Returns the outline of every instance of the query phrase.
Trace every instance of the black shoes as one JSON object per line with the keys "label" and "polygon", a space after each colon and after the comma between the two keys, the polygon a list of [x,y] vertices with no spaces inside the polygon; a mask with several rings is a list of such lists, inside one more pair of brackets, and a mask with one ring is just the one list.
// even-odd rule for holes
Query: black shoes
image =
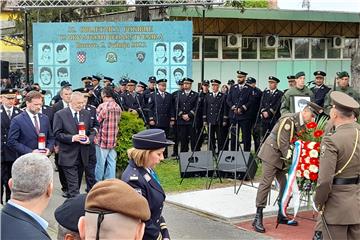
{"label": "black shoes", "polygon": [[252,226],[253,226],[255,231],[260,233],[264,233],[265,231],[265,229],[263,225],[263,208],[257,208],[257,210],[254,221],[253,220]]}
{"label": "black shoes", "polygon": [[290,220],[285,216],[283,216],[279,211],[277,219],[277,225],[280,224],[285,224],[291,226],[297,226],[298,224],[299,223],[295,220]]}
{"label": "black shoes", "polygon": [[315,231],[313,238],[313,240],[322,240],[323,239],[322,236],[322,232],[320,231]]}

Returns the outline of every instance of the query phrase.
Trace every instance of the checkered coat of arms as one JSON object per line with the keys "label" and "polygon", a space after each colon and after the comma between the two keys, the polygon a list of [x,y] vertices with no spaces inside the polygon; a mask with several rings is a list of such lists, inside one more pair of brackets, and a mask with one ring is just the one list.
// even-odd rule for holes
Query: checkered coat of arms
{"label": "checkered coat of arms", "polygon": [[85,63],[86,61],[86,52],[84,51],[78,51],[77,54],[77,59],[79,63]]}

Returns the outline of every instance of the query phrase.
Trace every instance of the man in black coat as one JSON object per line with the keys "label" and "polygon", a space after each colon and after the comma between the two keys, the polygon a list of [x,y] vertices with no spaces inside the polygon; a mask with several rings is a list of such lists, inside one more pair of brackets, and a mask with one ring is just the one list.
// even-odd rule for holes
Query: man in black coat
{"label": "man in black coat", "polygon": [[191,150],[195,152],[195,147],[197,139],[196,133],[194,129],[195,114],[198,103],[199,105],[198,99],[199,99],[198,95],[195,91],[191,90],[191,86],[193,82],[193,80],[189,78],[185,78],[182,80],[183,84],[183,90],[178,94],[174,96],[179,98],[174,100],[177,104],[176,108],[177,110],[177,117],[178,135],[181,145],[180,152],[189,152],[189,141],[191,141]]}
{"label": "man in black coat", "polygon": [[227,97],[227,104],[230,109],[229,113],[230,123],[232,124],[231,129],[231,151],[237,151],[239,146],[238,143],[239,143],[238,139],[240,128],[242,133],[242,139],[244,146],[244,151],[249,152],[251,148],[251,118],[252,114],[249,110],[253,107],[252,104],[252,88],[245,83],[245,79],[248,73],[241,71],[237,71],[237,75],[238,83],[232,86],[229,93]]}
{"label": "man in black coat", "polygon": [[144,121],[144,123],[147,123],[144,111],[143,109],[144,105],[144,100],[143,95],[139,94],[135,92],[135,86],[137,85],[137,81],[133,80],[129,80],[127,84],[128,91],[122,95],[121,99],[122,99],[123,106],[125,111],[133,112],[137,112],[139,117],[141,117]]}
{"label": "man in black coat", "polygon": [[10,123],[12,118],[13,118],[22,112],[19,108],[15,107],[16,95],[17,91],[14,89],[2,89],[1,92],[1,100],[2,104],[0,108],[1,118],[1,204],[3,204],[3,195],[6,190],[6,194],[5,201],[6,203],[10,198],[11,191],[8,185],[8,181],[11,177],[11,168],[13,163],[19,155],[7,146],[7,138],[10,127]]}
{"label": "man in black coat", "polygon": [[203,125],[203,109],[204,101],[205,97],[209,94],[209,89],[210,81],[208,80],[204,80],[201,85],[201,89],[199,93],[199,97],[198,102],[196,109],[195,116],[195,125],[196,137],[199,139],[197,144],[196,147],[195,151],[200,151],[202,145],[205,137]]}
{"label": "man in black coat", "polygon": [[314,93],[315,103],[323,108],[324,104],[326,94],[332,89],[330,88],[324,84],[324,79],[326,75],[326,73],[322,71],[316,71],[314,72],[315,80],[314,79],[315,86],[309,89]]}
{"label": "man in black coat", "polygon": [[12,191],[11,198],[1,211],[1,239],[5,240],[24,239],[49,240],[51,239],[46,231],[48,224],[40,215],[42,214],[47,207],[53,192],[53,170],[51,161],[44,154],[34,153],[31,153],[20,156],[14,163],[12,169],[12,177],[9,181],[9,186]]}
{"label": "man in black coat", "polygon": [[[54,133],[59,144],[59,165],[63,168],[66,180],[67,181],[68,197],[72,197],[79,194],[80,183],[79,180],[79,171],[84,168],[87,172],[87,166],[89,162],[89,158],[91,146],[89,145],[94,143],[95,131],[93,130],[94,126],[94,122],[91,118],[90,112],[84,109],[85,99],[82,93],[78,92],[74,92],[71,97],[69,107],[57,112],[54,117]],[[78,130],[79,123],[84,123],[85,127],[85,131],[83,132]]]}

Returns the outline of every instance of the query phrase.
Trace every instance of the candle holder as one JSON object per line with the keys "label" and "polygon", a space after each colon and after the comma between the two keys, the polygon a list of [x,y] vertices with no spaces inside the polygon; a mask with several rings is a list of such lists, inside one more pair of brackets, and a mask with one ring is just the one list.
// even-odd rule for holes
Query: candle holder
{"label": "candle holder", "polygon": [[[81,135],[86,136],[86,131],[86,127],[84,122],[79,122],[78,125],[78,134]],[[84,142],[88,141],[87,140],[87,139],[88,138],[84,137],[79,141]]]}
{"label": "candle holder", "polygon": [[45,153],[46,151],[46,137],[44,133],[39,133],[38,138],[38,150],[41,152]]}

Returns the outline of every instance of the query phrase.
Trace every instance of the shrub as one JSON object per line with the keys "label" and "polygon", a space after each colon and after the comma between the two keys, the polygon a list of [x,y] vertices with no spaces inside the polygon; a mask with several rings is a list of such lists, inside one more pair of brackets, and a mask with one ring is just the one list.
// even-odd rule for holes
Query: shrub
{"label": "shrub", "polygon": [[116,149],[117,155],[117,172],[120,173],[125,169],[128,164],[128,161],[127,150],[132,147],[132,135],[137,133],[145,129],[143,120],[136,115],[132,113],[128,112],[123,112],[122,115],[121,120],[119,124],[119,132],[118,132]]}

